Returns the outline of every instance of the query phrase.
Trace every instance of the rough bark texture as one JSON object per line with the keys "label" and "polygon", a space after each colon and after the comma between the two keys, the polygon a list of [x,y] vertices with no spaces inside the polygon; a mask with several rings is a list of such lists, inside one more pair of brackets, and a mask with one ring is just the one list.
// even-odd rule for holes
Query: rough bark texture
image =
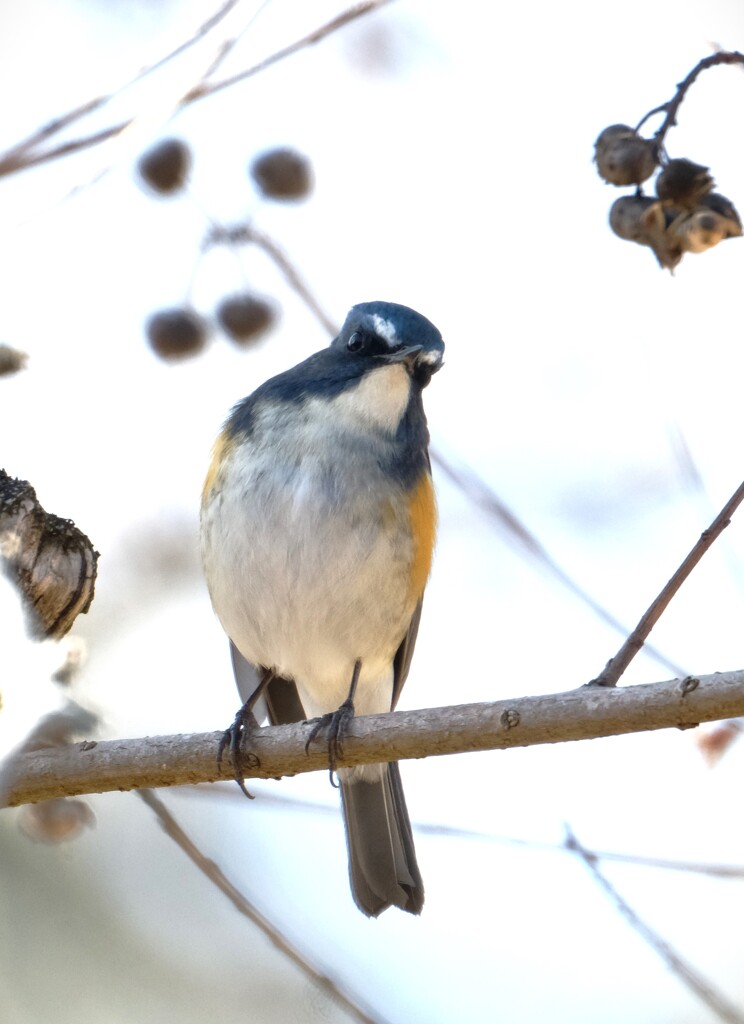
{"label": "rough bark texture", "polygon": [[98,556],[89,539],[71,521],[46,512],[38,502],[34,489],[28,482],[13,478],[0,469],[0,565],[17,585],[27,613],[30,631],[35,638],[60,638],[68,632],[78,614],[86,612],[93,600]]}
{"label": "rough bark texture", "polygon": [[[614,689],[588,685],[563,693],[494,702],[363,717],[352,722],[339,765],[351,765],[601,737],[664,728],[691,728],[701,722],[744,716],[744,670]],[[0,804],[19,805],[66,795],[211,782],[232,777],[232,768],[226,760],[219,772],[215,756],[221,732],[98,742],[24,753],[6,761],[0,779]],[[273,778],[328,768],[327,750],[321,740],[313,743],[307,755],[304,748],[311,727],[300,724],[258,730],[250,745],[254,757],[247,757],[242,772],[246,778]]]}

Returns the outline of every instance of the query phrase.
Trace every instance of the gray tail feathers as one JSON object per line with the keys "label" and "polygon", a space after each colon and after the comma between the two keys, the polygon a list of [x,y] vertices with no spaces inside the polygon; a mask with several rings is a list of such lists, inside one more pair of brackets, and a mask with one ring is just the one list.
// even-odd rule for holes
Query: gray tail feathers
{"label": "gray tail feathers", "polygon": [[348,848],[351,887],[355,902],[366,915],[375,917],[392,905],[415,915],[421,912],[424,900],[423,884],[417,863],[411,828],[403,792],[398,763],[370,766],[364,769],[341,770],[339,774]]}

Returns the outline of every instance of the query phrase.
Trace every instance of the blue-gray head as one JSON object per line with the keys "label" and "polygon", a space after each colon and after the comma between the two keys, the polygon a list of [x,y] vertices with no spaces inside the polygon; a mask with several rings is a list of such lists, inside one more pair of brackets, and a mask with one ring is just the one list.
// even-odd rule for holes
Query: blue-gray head
{"label": "blue-gray head", "polygon": [[367,357],[380,362],[405,362],[417,383],[422,387],[426,386],[434,373],[441,367],[444,353],[444,344],[440,332],[427,318],[409,307],[391,302],[373,301],[358,304],[352,307],[337,338],[331,343],[331,350],[348,353],[361,359]]}

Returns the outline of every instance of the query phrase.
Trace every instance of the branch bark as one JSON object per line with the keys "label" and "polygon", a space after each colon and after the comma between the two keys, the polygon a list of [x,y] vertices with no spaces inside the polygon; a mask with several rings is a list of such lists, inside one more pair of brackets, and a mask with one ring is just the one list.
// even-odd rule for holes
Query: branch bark
{"label": "branch bark", "polygon": [[[351,765],[595,738],[665,728],[691,728],[702,722],[744,716],[744,671],[735,671],[614,689],[589,685],[565,693],[364,717],[352,721],[338,764]],[[228,760],[219,772],[215,753],[222,733],[210,733],[89,742],[73,746],[20,752],[5,761],[0,779],[0,805],[14,806],[69,795],[203,783],[233,778]],[[329,768],[327,750],[321,741],[304,752],[311,727],[304,724],[261,729],[252,737],[251,750],[259,762],[242,766],[245,778],[276,778]]]}

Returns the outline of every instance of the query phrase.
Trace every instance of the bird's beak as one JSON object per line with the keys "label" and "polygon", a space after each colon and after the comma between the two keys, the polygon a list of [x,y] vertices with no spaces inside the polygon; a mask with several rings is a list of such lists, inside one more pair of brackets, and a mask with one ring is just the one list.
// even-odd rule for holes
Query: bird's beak
{"label": "bird's beak", "polygon": [[430,349],[420,345],[408,345],[387,354],[384,358],[389,362],[404,362],[411,373],[420,366],[425,365],[431,375],[436,372],[442,364],[442,353],[436,349]]}

